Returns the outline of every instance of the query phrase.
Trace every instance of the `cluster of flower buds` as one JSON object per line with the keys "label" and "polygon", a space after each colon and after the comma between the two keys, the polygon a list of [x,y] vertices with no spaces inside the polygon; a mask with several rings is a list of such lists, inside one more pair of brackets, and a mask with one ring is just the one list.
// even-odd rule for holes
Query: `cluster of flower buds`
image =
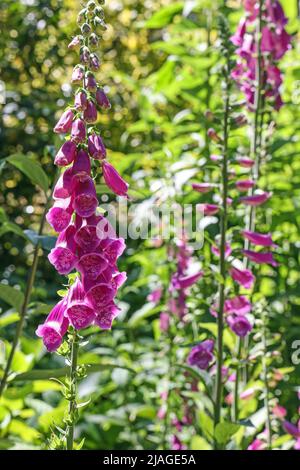
{"label": "cluster of flower buds", "polygon": [[52,310],[43,325],[39,326],[37,333],[42,338],[48,350],[53,351],[59,347],[68,328],[69,324],[79,330],[94,324],[103,329],[110,329],[113,321],[119,310],[114,301],[118,288],[126,281],[126,274],[118,272],[116,261],[125,249],[124,240],[118,237],[106,218],[97,213],[98,202],[93,174],[93,167],[101,168],[105,184],[117,195],[127,197],[128,185],[121,177],[113,166],[106,160],[107,154],[105,145],[95,126],[97,119],[98,109],[106,109],[111,106],[103,89],[98,84],[93,72],[99,68],[100,60],[94,51],[99,41],[98,31],[105,29],[103,9],[93,1],[89,1],[85,9],[80,12],[78,22],[81,27],[81,35],[74,38],[68,48],[80,48],[80,64],[75,67],[72,76],[72,85],[79,85],[75,93],[74,105],[65,110],[54,128],[54,132],[64,136],[64,141],[55,158],[55,164],[63,169],[53,192],[54,205],[47,214],[47,221],[59,235],[55,247],[49,254],[49,260],[60,274],[67,275],[76,269],[77,275],[67,294]]}
{"label": "cluster of flower buds", "polygon": [[255,102],[255,91],[258,79],[257,72],[257,57],[258,53],[256,37],[257,33],[257,22],[261,22],[261,36],[260,40],[261,58],[261,75],[260,79],[264,93],[265,99],[278,111],[283,104],[280,92],[282,81],[281,71],[278,67],[278,62],[291,47],[291,38],[285,29],[287,22],[282,6],[278,0],[267,0],[263,2],[262,15],[260,15],[259,1],[253,0],[244,0],[244,5],[246,12],[246,16],[242,19],[234,36],[231,37],[231,41],[237,48],[236,54],[240,57],[237,65],[233,71],[232,76],[239,86],[246,98],[249,108],[253,109]]}

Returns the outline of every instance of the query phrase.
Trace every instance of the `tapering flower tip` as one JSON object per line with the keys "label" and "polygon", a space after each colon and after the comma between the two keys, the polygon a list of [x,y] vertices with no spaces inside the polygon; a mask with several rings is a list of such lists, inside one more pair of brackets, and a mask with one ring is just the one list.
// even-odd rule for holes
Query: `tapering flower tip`
{"label": "tapering flower tip", "polygon": [[260,264],[269,264],[277,268],[278,264],[274,259],[273,254],[269,252],[265,253],[252,251],[253,250],[243,250],[244,255],[250,260],[255,263]]}
{"label": "tapering flower tip", "polygon": [[[216,245],[212,245],[211,250],[214,255],[218,257],[220,257],[220,247]],[[231,246],[229,243],[226,243],[225,250],[225,258],[227,258],[231,255],[232,251]]]}
{"label": "tapering flower tip", "polygon": [[120,196],[128,197],[128,194],[127,194],[129,186],[126,181],[124,181],[117,171],[112,165],[105,161],[103,161],[102,167],[103,171],[103,175],[106,185],[116,194]]}
{"label": "tapering flower tip", "polygon": [[103,240],[102,239],[100,246],[102,251],[104,255],[108,260],[111,264],[114,264],[117,260],[123,253],[126,247],[125,243],[123,238],[111,239],[107,238]]}
{"label": "tapering flower tip", "polygon": [[233,280],[235,281],[246,289],[250,289],[252,288],[255,281],[255,277],[250,270],[246,269],[241,270],[235,267],[232,267],[229,272]]}
{"label": "tapering flower tip", "polygon": [[86,296],[91,303],[95,310],[100,312],[108,305],[112,302],[116,292],[109,284],[103,283],[99,283],[89,289]]}
{"label": "tapering flower tip", "polygon": [[88,150],[91,157],[95,159],[101,160],[106,158],[106,156],[107,152],[101,137],[97,134],[94,134],[94,133],[89,136],[88,141]]}
{"label": "tapering flower tip", "polygon": [[164,312],[163,311],[160,315],[159,321],[160,331],[165,332],[166,332],[169,330],[170,324],[170,317],[168,313]]}
{"label": "tapering flower tip", "polygon": [[85,74],[84,67],[80,65],[78,65],[74,67],[72,74],[71,80],[72,84],[81,85],[83,82]]}
{"label": "tapering flower tip", "polygon": [[120,311],[120,310],[113,302],[108,305],[103,307],[103,308],[96,312],[95,324],[104,330],[108,330],[111,329],[113,321],[116,318]]}
{"label": "tapering flower tip", "polygon": [[85,292],[82,283],[78,277],[71,287],[69,291],[67,301],[68,299],[66,314],[71,324],[75,329],[79,330],[85,328],[89,326],[94,322],[95,316],[95,312],[91,305],[85,297]]}
{"label": "tapering flower tip", "polygon": [[192,275],[184,276],[179,276],[176,274],[173,276],[172,281],[174,288],[179,289],[186,289],[190,287],[196,283],[202,276],[203,278],[203,273],[202,271]]}
{"label": "tapering flower tip", "polygon": [[207,136],[213,141],[218,143],[221,142],[221,138],[220,137],[217,133],[215,129],[211,128],[207,130]]}
{"label": "tapering flower tip", "polygon": [[71,129],[74,116],[73,112],[71,109],[67,109],[62,115],[54,128],[54,132],[57,133],[67,133]]}
{"label": "tapering flower tip", "polygon": [[212,204],[201,204],[197,207],[199,207],[200,212],[203,212],[204,216],[211,216],[216,215],[219,211],[220,209],[218,205]]}
{"label": "tapering flower tip", "polygon": [[296,438],[300,438],[300,431],[298,427],[297,426],[290,422],[285,420],[283,423],[283,428],[287,433]]}
{"label": "tapering flower tip", "polygon": [[195,366],[203,370],[207,369],[209,365],[213,360],[214,356],[213,357],[214,341],[212,340],[206,340],[196,346],[192,348],[188,357],[188,365]]}
{"label": "tapering flower tip", "polygon": [[85,83],[86,89],[90,91],[91,92],[95,93],[97,89],[97,82],[93,74],[91,73],[87,73],[85,77]]}
{"label": "tapering flower tip", "polygon": [[240,316],[251,312],[252,306],[251,302],[244,296],[236,296],[236,297],[229,299],[228,298],[225,302],[225,307],[224,309],[225,313],[230,314],[235,314]]}
{"label": "tapering flower tip", "polygon": [[86,136],[86,129],[84,121],[80,119],[76,119],[73,123],[72,125],[71,132],[71,140],[77,144],[81,143],[85,140]]}
{"label": "tapering flower tip", "polygon": [[88,101],[87,99],[87,95],[85,91],[78,91],[80,92],[76,93],[74,102],[74,106],[76,110],[81,112],[86,110]]}
{"label": "tapering flower tip", "polygon": [[90,253],[82,256],[79,261],[77,265],[78,271],[83,275],[84,279],[96,280],[100,274],[107,266],[107,260],[103,256],[98,253]]}
{"label": "tapering flower tip", "polygon": [[74,268],[77,262],[76,248],[76,244],[74,238],[76,231],[75,225],[70,225],[62,232],[61,232],[57,240],[55,248],[52,249],[48,256],[49,261],[55,268],[59,274],[65,275],[70,273]]}
{"label": "tapering flower tip", "polygon": [[52,208],[48,212],[46,216],[47,221],[53,228],[57,232],[61,232],[66,229],[70,222],[72,215],[72,207],[70,203],[70,199],[57,200]]}
{"label": "tapering flower tip", "polygon": [[68,168],[62,173],[57,182],[54,189],[53,194],[53,198],[56,199],[65,199],[70,198],[72,189],[72,183],[73,173],[72,168]]}
{"label": "tapering flower tip", "polygon": [[49,352],[53,352],[57,350],[62,343],[63,337],[67,330],[69,322],[64,316],[66,307],[66,302],[64,298],[54,307],[48,316],[43,324],[38,326],[36,333],[38,337],[42,338],[45,346]]}
{"label": "tapering flower tip", "polygon": [[271,194],[266,192],[262,192],[264,193],[257,194],[250,196],[241,197],[239,201],[246,205],[255,207],[264,204],[271,196]]}
{"label": "tapering flower tip", "polygon": [[106,94],[103,89],[103,88],[98,87],[96,93],[96,101],[99,107],[106,109],[110,109],[111,108],[111,104]]}
{"label": "tapering flower tip", "polygon": [[236,32],[230,39],[231,41],[234,45],[239,47],[242,46],[243,41],[246,31],[246,19],[242,18],[240,22]]}
{"label": "tapering flower tip", "polygon": [[192,189],[200,193],[205,193],[203,194],[210,192],[214,187],[214,185],[209,183],[192,183]]}
{"label": "tapering flower tip", "polygon": [[246,230],[242,231],[243,238],[245,238],[255,245],[259,246],[270,247],[276,247],[277,245],[273,242],[271,234],[263,234]]}
{"label": "tapering flower tip", "polygon": [[84,218],[92,216],[94,214],[98,204],[94,182],[91,177],[86,175],[85,177],[81,176],[80,179],[75,179],[74,190],[74,196],[73,207],[75,211],[79,216]]}
{"label": "tapering flower tip", "polygon": [[87,102],[87,106],[85,110],[84,111],[83,115],[85,122],[89,123],[90,124],[95,123],[97,120],[97,109],[94,103],[90,100]]}
{"label": "tapering flower tip", "polygon": [[248,180],[248,179],[246,180],[240,180],[236,182],[236,188],[240,191],[245,192],[254,187],[255,186],[255,182],[252,180]]}
{"label": "tapering flower tip", "polygon": [[252,168],[254,166],[255,162],[255,161],[249,158],[245,157],[239,157],[238,159],[237,157],[237,162],[241,167],[248,168]]}
{"label": "tapering flower tip", "polygon": [[68,45],[68,48],[72,50],[76,49],[80,47],[82,41],[82,37],[77,35],[77,36],[74,37]]}
{"label": "tapering flower tip", "polygon": [[226,319],[229,325],[231,330],[238,336],[243,338],[248,335],[251,331],[253,327],[249,321],[245,316],[241,315],[237,316],[230,316]]}
{"label": "tapering flower tip", "polygon": [[99,245],[101,240],[100,239],[97,235],[97,231],[96,226],[86,225],[85,225],[78,230],[75,235],[75,240],[76,242],[85,253],[92,252],[96,250]]}
{"label": "tapering flower tip", "polygon": [[58,166],[66,166],[72,163],[76,155],[77,149],[76,144],[73,142],[69,140],[64,143],[59,150],[55,157],[54,163]]}
{"label": "tapering flower tip", "polygon": [[89,177],[91,173],[91,164],[89,156],[85,150],[81,149],[75,157],[72,169],[73,174],[75,178],[74,179],[74,184],[82,178],[83,178],[83,182],[84,180],[85,182],[87,174]]}
{"label": "tapering flower tip", "polygon": [[163,289],[160,287],[158,287],[148,294],[147,299],[150,302],[152,302],[156,304],[160,301],[161,298],[163,293]]}

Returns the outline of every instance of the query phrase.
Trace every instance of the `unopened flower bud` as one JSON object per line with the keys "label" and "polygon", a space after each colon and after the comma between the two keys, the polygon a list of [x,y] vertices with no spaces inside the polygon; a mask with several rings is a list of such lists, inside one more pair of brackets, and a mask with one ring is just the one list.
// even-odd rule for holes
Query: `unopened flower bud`
{"label": "unopened flower bud", "polygon": [[84,111],[87,107],[87,96],[85,92],[83,91],[79,91],[75,96],[75,100],[74,105],[76,110],[79,111]]}
{"label": "unopened flower bud", "polygon": [[107,26],[106,25],[102,19],[98,17],[95,17],[94,22],[94,26],[97,32],[98,31],[105,31],[107,30]]}
{"label": "unopened flower bud", "polygon": [[100,61],[97,55],[98,54],[93,53],[90,57],[90,66],[91,70],[95,71],[99,70],[100,66]]}
{"label": "unopened flower bud", "polygon": [[111,106],[110,102],[107,96],[102,88],[98,88],[96,94],[96,98],[97,104],[101,107],[105,109],[109,109]]}
{"label": "unopened flower bud", "polygon": [[97,110],[95,105],[92,101],[88,101],[87,106],[84,112],[84,121],[91,124],[96,122],[97,120]]}
{"label": "unopened flower bud", "polygon": [[89,24],[88,23],[84,23],[81,27],[81,32],[83,36],[88,36],[90,34],[91,30],[91,28]]}
{"label": "unopened flower bud", "polygon": [[86,65],[89,64],[90,58],[90,52],[88,48],[87,47],[83,47],[80,52],[80,61],[81,63]]}
{"label": "unopened flower bud", "polygon": [[75,36],[70,43],[69,42],[68,48],[72,50],[75,49],[76,49],[81,45],[82,41],[82,36]]}
{"label": "unopened flower bud", "polygon": [[216,129],[210,128],[207,133],[208,137],[212,140],[216,142],[220,142],[221,140],[221,138],[220,138],[215,130]]}
{"label": "unopened flower bud", "polygon": [[94,33],[92,33],[89,38],[88,41],[89,46],[91,50],[95,50],[98,47],[99,43],[99,37]]}
{"label": "unopened flower bud", "polygon": [[91,92],[96,92],[97,88],[97,82],[93,74],[91,73],[87,73],[86,76],[85,84],[87,89]]}
{"label": "unopened flower bud", "polygon": [[82,83],[84,76],[84,69],[81,65],[77,65],[73,70],[71,81],[72,81],[72,84],[76,84],[80,85]]}
{"label": "unopened flower bud", "polygon": [[77,22],[80,26],[81,25],[85,22],[86,9],[82,9],[79,13],[77,17]]}

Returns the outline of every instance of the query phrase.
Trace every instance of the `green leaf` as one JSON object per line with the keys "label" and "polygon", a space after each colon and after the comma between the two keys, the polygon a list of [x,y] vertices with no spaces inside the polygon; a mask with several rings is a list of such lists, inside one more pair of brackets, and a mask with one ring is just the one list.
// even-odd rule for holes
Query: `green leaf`
{"label": "green leaf", "polygon": [[150,29],[154,29],[161,28],[171,23],[172,20],[175,15],[183,10],[184,2],[177,2],[175,4],[161,8],[147,21],[145,26]]}
{"label": "green leaf", "polygon": [[30,179],[33,184],[37,185],[46,193],[49,187],[49,183],[48,178],[46,174],[40,165],[36,162],[32,160],[27,156],[22,154],[14,154],[5,159],[23,173]]}
{"label": "green leaf", "polygon": [[38,235],[35,231],[31,230],[25,230],[24,232],[28,238],[32,243],[35,247],[38,243],[44,249],[48,251],[49,251],[53,248],[54,248],[57,238],[58,237],[52,236]]}
{"label": "green leaf", "polygon": [[226,444],[235,433],[240,429],[240,425],[238,424],[228,422],[218,423],[215,429],[215,437],[218,443],[221,444]]}
{"label": "green leaf", "polygon": [[26,234],[23,231],[18,225],[14,223],[9,221],[5,221],[2,225],[0,229],[0,236],[4,235],[5,233],[12,232],[26,239],[27,240]]}
{"label": "green leaf", "polygon": [[0,284],[0,298],[13,307],[20,313],[24,302],[24,296],[22,292],[10,286],[2,284]]}
{"label": "green leaf", "polygon": [[135,328],[147,318],[160,311],[161,311],[161,306],[154,307],[156,305],[152,302],[148,302],[150,303],[145,304],[142,308],[133,313],[131,317],[128,322],[128,326],[131,327]]}
{"label": "green leaf", "polygon": [[191,442],[191,450],[212,450],[212,448],[210,444],[203,438],[199,436],[193,436]]}

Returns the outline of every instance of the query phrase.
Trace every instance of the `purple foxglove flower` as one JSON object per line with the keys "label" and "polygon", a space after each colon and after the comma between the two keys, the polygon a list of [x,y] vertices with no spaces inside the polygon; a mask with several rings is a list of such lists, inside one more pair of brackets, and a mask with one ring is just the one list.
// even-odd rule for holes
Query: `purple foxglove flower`
{"label": "purple foxglove flower", "polygon": [[87,103],[87,106],[85,110],[84,111],[83,115],[85,122],[89,123],[91,124],[96,122],[97,120],[97,109],[95,105],[92,101],[89,100]]}
{"label": "purple foxglove flower", "polygon": [[[220,257],[220,247],[215,245],[212,245],[211,250],[214,255],[218,257]],[[232,252],[232,251],[231,247],[229,243],[226,243],[225,254],[225,258],[228,258]]]}
{"label": "purple foxglove flower", "polygon": [[251,289],[255,281],[255,277],[250,270],[246,269],[241,270],[237,268],[233,267],[232,267],[229,272],[234,281],[235,281],[246,289]]}
{"label": "purple foxglove flower", "polygon": [[236,188],[241,191],[247,191],[255,186],[255,182],[252,180],[241,180],[236,182]]}
{"label": "purple foxglove flower", "polygon": [[200,211],[203,212],[204,216],[212,216],[218,213],[220,209],[219,206],[218,206],[214,204],[201,204],[199,205],[198,206]]}
{"label": "purple foxglove flower", "polygon": [[84,77],[84,67],[79,65],[78,65],[73,69],[71,81],[73,85],[74,84],[81,85],[83,81]]}
{"label": "purple foxglove flower", "polygon": [[243,43],[243,39],[246,32],[246,19],[242,19],[239,24],[238,28],[235,34],[230,38],[232,43],[236,46],[240,47]]}
{"label": "purple foxglove flower", "polygon": [[81,149],[76,156],[73,163],[72,170],[74,177],[74,181],[79,181],[82,177],[84,181],[87,177],[85,176],[90,176],[91,172],[91,164],[89,156],[85,150]]}
{"label": "purple foxglove flower", "polygon": [[93,93],[96,92],[97,88],[97,82],[93,74],[89,73],[87,73],[85,79],[85,85],[86,89]]}
{"label": "purple foxglove flower", "polygon": [[282,27],[282,28],[287,24],[288,20],[284,13],[284,11],[279,1],[277,0],[267,0],[266,2],[267,6],[267,10],[269,18],[270,21],[276,25],[278,25]]}
{"label": "purple foxglove flower", "polygon": [[224,311],[228,314],[244,315],[250,312],[252,307],[251,302],[244,296],[239,296],[232,298],[225,301]]}
{"label": "purple foxglove flower", "polygon": [[90,57],[90,66],[91,70],[95,71],[99,70],[100,66],[100,61],[98,56],[96,55],[98,54],[93,53]]}
{"label": "purple foxglove flower", "polygon": [[100,136],[96,134],[91,134],[88,139],[88,150],[91,157],[95,159],[101,160],[106,158],[106,149],[102,140]]}
{"label": "purple foxglove flower", "polygon": [[107,239],[102,240],[100,244],[101,249],[103,254],[108,261],[112,264],[114,264],[124,251],[126,246],[123,238],[113,239],[105,238]]}
{"label": "purple foxglove flower", "polygon": [[207,369],[209,365],[213,360],[214,356],[213,357],[214,341],[212,340],[206,340],[196,346],[192,348],[188,357],[188,365],[195,366],[203,370]]}
{"label": "purple foxglove flower", "polygon": [[245,168],[252,168],[255,163],[255,161],[249,158],[245,157],[240,157],[236,159],[239,165]]}
{"label": "purple foxglove flower", "polygon": [[86,129],[84,121],[80,119],[77,119],[73,122],[71,132],[71,137],[72,141],[76,143],[76,144],[81,143],[85,140],[86,136]]}
{"label": "purple foxglove flower", "polygon": [[58,166],[66,166],[72,163],[76,155],[77,149],[76,144],[70,140],[65,142],[59,150],[55,158],[54,163]]}
{"label": "purple foxglove flower", "polygon": [[171,446],[172,450],[176,451],[180,451],[188,449],[187,448],[178,437],[179,436],[173,435],[171,438]]}
{"label": "purple foxglove flower", "polygon": [[94,322],[95,318],[95,312],[85,296],[85,292],[82,283],[78,277],[71,287],[68,294],[68,298],[66,314],[71,324],[75,329],[79,330],[85,328],[89,326]]}
{"label": "purple foxglove flower", "polygon": [[126,272],[122,272],[115,274],[112,278],[111,283],[113,288],[117,290],[126,282],[127,278],[127,276]]}
{"label": "purple foxglove flower", "polygon": [[249,34],[245,34],[244,37],[243,42],[241,46],[237,51],[237,54],[241,57],[245,59],[249,59],[254,52],[255,48],[255,43],[253,35]]}
{"label": "purple foxglove flower", "polygon": [[170,317],[168,313],[164,312],[162,312],[159,319],[160,321],[159,323],[160,327],[160,331],[165,332],[169,330],[170,322]]}
{"label": "purple foxglove flower", "polygon": [[57,133],[67,133],[71,129],[74,116],[73,112],[71,109],[67,109],[62,115],[54,128],[54,132]]}
{"label": "purple foxglove flower", "polygon": [[76,244],[74,238],[76,231],[75,225],[70,225],[62,232],[61,232],[57,240],[55,248],[52,249],[48,256],[50,263],[54,266],[58,273],[64,275],[69,274],[73,270],[75,266],[77,261],[76,250]]}
{"label": "purple foxglove flower", "polygon": [[247,258],[251,260],[253,262],[259,264],[269,264],[275,267],[279,264],[274,260],[273,255],[272,253],[265,253],[257,252],[249,250],[243,250],[243,252]]}
{"label": "purple foxglove flower", "polygon": [[286,408],[283,407],[277,404],[277,406],[276,404],[272,410],[272,413],[277,417],[280,419],[284,419],[287,414],[287,412]]}
{"label": "purple foxglove flower", "polygon": [[86,65],[88,65],[90,60],[90,52],[88,48],[83,46],[80,52],[80,60],[81,64]]}
{"label": "purple foxglove flower", "polygon": [[215,186],[209,183],[193,183],[192,186],[193,190],[197,191],[197,192],[205,194],[206,193],[210,192],[214,187]]}
{"label": "purple foxglove flower", "polygon": [[76,49],[81,45],[81,41],[82,37],[80,36],[75,36],[70,43],[69,42],[68,48],[72,50]]}
{"label": "purple foxglove flower", "polygon": [[253,206],[259,206],[265,203],[271,196],[271,194],[269,193],[264,192],[260,194],[256,194],[252,196],[247,196],[240,198],[240,201],[246,205]]}
{"label": "purple foxglove flower", "polygon": [[243,338],[249,334],[253,327],[252,326],[246,317],[242,315],[238,316],[230,316],[226,319],[229,325],[231,330],[238,336]]}
{"label": "purple foxglove flower", "polygon": [[160,301],[161,298],[163,293],[163,289],[160,287],[153,291],[147,296],[147,300],[156,304]]}
{"label": "purple foxglove flower", "polygon": [[255,439],[248,447],[247,451],[259,451],[264,450],[266,446],[264,442],[263,441],[259,439]]}
{"label": "purple foxglove flower", "polygon": [[67,300],[63,299],[53,308],[43,324],[38,326],[36,333],[38,337],[42,338],[45,346],[49,352],[54,352],[59,348],[62,343],[63,338],[68,328],[69,321],[64,315],[66,308],[66,301]]}
{"label": "purple foxglove flower", "polygon": [[110,101],[102,88],[97,88],[96,94],[96,98],[97,104],[101,107],[105,109],[110,109],[111,107]]}
{"label": "purple foxglove flower", "polygon": [[95,253],[89,253],[91,254],[86,254],[80,257],[77,267],[78,271],[82,274],[85,280],[89,279],[90,280],[96,280],[101,272],[107,267],[107,261],[101,254]]}
{"label": "purple foxglove flower", "polygon": [[52,208],[47,212],[46,218],[48,222],[53,228],[57,232],[61,232],[66,229],[70,222],[72,214],[72,205],[70,199],[64,199],[60,200],[57,200]]}
{"label": "purple foxglove flower", "polygon": [[273,52],[274,48],[274,43],[273,34],[267,26],[265,26],[262,30],[262,38],[261,42],[262,52],[269,52],[269,53]]}
{"label": "purple foxglove flower", "polygon": [[75,178],[74,189],[74,194],[73,207],[75,211],[79,216],[84,218],[92,216],[95,212],[98,205],[98,201],[96,195],[96,191],[94,182],[92,178],[86,175],[80,177],[80,179]]}
{"label": "purple foxglove flower", "polygon": [[275,60],[280,60],[291,47],[291,37],[284,29],[280,32],[276,31],[273,34],[275,51],[274,56]]}
{"label": "purple foxglove flower", "polygon": [[69,198],[71,197],[72,185],[73,172],[72,168],[67,168],[61,175],[58,180],[55,186],[53,193],[53,198],[56,199],[64,199]]}
{"label": "purple foxglove flower", "polygon": [[77,231],[75,235],[75,239],[76,243],[80,246],[84,253],[92,252],[96,250],[97,249],[99,245],[101,240],[100,239],[97,235],[97,231],[96,226],[88,225],[84,225]]}
{"label": "purple foxglove flower", "polygon": [[80,111],[85,111],[87,107],[87,94],[83,91],[79,91],[77,94],[76,92],[74,104],[76,110],[82,112]]}
{"label": "purple foxglove flower", "polygon": [[290,422],[285,420],[283,423],[283,428],[287,433],[296,438],[300,438],[300,431],[298,427],[297,426]]}
{"label": "purple foxglove flower", "polygon": [[190,287],[196,283],[202,276],[203,278],[203,272],[198,272],[198,273],[191,275],[185,276],[181,276],[181,277],[176,274],[173,276],[172,283],[175,289],[186,289]]}
{"label": "purple foxglove flower", "polygon": [[[88,290],[86,296],[93,306],[97,312],[102,310],[113,301],[114,296],[115,298],[116,291],[109,285],[104,283],[96,284]],[[84,284],[85,286],[85,279]]]}
{"label": "purple foxglove flower", "polygon": [[104,307],[96,313],[95,324],[99,326],[102,329],[107,330],[111,329],[113,320],[116,318],[120,311],[120,310],[112,301],[112,303]]}
{"label": "purple foxglove flower", "polygon": [[103,175],[106,185],[116,194],[120,196],[128,197],[128,193],[127,195],[129,185],[127,184],[112,165],[105,161],[103,161],[102,167],[103,171]]}
{"label": "purple foxglove flower", "polygon": [[241,232],[244,238],[245,238],[255,245],[267,247],[276,247],[277,245],[273,242],[271,234],[261,234],[256,232],[248,231],[250,230],[245,230]]}

